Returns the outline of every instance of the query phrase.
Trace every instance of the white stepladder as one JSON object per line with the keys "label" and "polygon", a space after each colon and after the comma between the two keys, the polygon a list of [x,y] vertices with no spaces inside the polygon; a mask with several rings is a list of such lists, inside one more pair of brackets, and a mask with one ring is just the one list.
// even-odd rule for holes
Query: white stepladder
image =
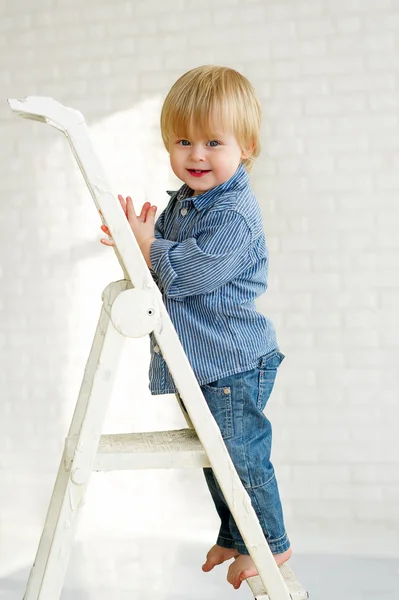
{"label": "white stepladder", "polygon": [[[115,250],[126,279],[109,284],[103,293],[103,305],[68,435],[34,564],[30,573],[24,600],[59,600],[74,538],[79,514],[92,471],[98,471],[211,466],[259,574],[247,581],[256,600],[288,600],[307,597],[296,591],[289,592],[267,544],[248,496],[241,483],[229,456],[218,428],[211,414],[164,305],[159,291],[144,260],[119,202],[111,190],[102,167],[91,144],[84,118],[79,111],[66,107],[50,98],[30,97],[23,100],[9,100],[10,108],[20,116],[49,124],[65,133],[102,220],[106,223],[115,242]],[[125,339],[142,337],[152,332],[162,352],[189,415],[188,428],[182,430],[131,434],[101,435],[114,380]]]}

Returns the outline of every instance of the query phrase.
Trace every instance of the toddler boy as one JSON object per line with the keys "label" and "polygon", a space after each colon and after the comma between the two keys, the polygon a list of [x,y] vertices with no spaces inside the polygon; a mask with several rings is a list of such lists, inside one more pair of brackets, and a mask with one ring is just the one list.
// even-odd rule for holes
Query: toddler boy
{"label": "toddler boy", "polygon": [[[292,552],[285,529],[278,487],[270,457],[272,438],[271,424],[263,412],[273,388],[278,368],[284,357],[279,350],[272,321],[257,311],[254,300],[267,289],[268,257],[260,209],[250,186],[248,172],[260,151],[260,105],[253,88],[247,79],[233,69],[215,66],[204,66],[189,71],[173,85],[165,100],[161,115],[161,131],[173,171],[183,184],[179,190],[172,193],[169,203],[154,225],[156,208],[147,202],[137,218],[130,198],[119,198],[144,257],[163,296],[163,300],[240,478],[250,498],[270,548],[278,565],[286,563]],[[228,570],[228,581],[237,589],[245,578],[258,574],[211,469],[204,469],[205,477],[221,522],[216,544],[208,552],[203,570],[208,572],[216,565],[234,558]],[[151,336],[150,388],[153,394],[176,393],[176,388],[155,340]],[[281,570],[287,581],[292,580],[292,573],[285,566]],[[103,244],[112,245],[112,239],[102,239]],[[292,589],[299,591],[297,581]],[[306,593],[294,596],[306,598]]]}

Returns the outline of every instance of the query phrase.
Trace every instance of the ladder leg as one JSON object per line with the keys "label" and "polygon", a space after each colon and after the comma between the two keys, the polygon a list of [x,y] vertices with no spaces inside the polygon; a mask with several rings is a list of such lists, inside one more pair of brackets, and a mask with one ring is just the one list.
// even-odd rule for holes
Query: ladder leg
{"label": "ladder leg", "polygon": [[110,284],[104,294],[104,302],[91,350],[86,367],[78,399],[60,465],[35,561],[29,577],[24,600],[58,600],[60,595],[74,539],[78,518],[91,473],[93,462],[95,458],[112,389],[115,374],[123,347],[125,338],[115,330],[110,319],[109,310],[112,298],[132,284],[126,281]]}

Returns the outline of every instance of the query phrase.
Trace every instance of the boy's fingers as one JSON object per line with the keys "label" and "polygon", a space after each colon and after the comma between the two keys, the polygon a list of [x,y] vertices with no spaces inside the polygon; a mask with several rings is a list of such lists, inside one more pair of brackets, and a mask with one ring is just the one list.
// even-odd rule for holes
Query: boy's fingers
{"label": "boy's fingers", "polygon": [[155,221],[155,217],[157,209],[158,208],[154,205],[155,206],[151,206],[147,213],[146,221],[149,222],[153,223]]}
{"label": "boy's fingers", "polygon": [[100,241],[103,244],[107,246],[114,246],[115,244],[113,240],[108,238],[101,238]]}
{"label": "boy's fingers", "polygon": [[128,196],[126,199],[126,213],[128,220],[131,225],[135,225],[137,221],[137,215],[136,215],[132,199]]}
{"label": "boy's fingers", "polygon": [[118,198],[120,202],[122,208],[126,215],[127,216],[126,210],[127,208],[126,204],[127,204],[122,195],[118,195]]}
{"label": "boy's fingers", "polygon": [[140,215],[138,218],[139,221],[144,222],[145,222],[148,211],[150,209],[151,205],[149,202],[147,202],[143,204]]}

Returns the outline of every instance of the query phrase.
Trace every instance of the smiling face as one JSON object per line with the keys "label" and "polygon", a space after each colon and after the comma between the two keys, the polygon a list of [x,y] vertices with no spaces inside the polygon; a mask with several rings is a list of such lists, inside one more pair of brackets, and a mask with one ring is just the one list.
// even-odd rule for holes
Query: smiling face
{"label": "smiling face", "polygon": [[187,138],[183,136],[172,136],[169,141],[169,150],[171,167],[176,176],[194,190],[194,195],[199,195],[225,182],[233,176],[241,161],[245,156],[233,133],[226,133],[218,131],[214,134],[207,135],[201,131],[196,131]]}
{"label": "smiling face", "polygon": [[248,172],[254,160],[260,154],[260,132],[261,110],[259,101],[252,86],[246,78],[232,68],[209,65],[205,65],[191,70],[178,79],[167,94],[162,108],[160,121],[162,137],[166,148],[170,154],[171,166],[176,175],[198,194],[202,193],[228,180],[235,172],[241,161]]}

